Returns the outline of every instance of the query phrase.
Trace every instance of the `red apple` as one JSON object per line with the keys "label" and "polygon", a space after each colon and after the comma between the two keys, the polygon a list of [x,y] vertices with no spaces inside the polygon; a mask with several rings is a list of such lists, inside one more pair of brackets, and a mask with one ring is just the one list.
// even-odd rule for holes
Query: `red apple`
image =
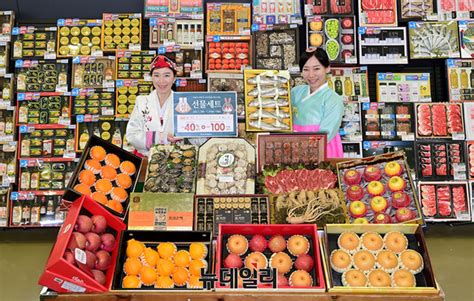
{"label": "red apple", "polygon": [[363,199],[365,194],[361,186],[357,185],[353,185],[349,187],[346,192],[347,198],[351,201],[355,201]]}
{"label": "red apple", "polygon": [[408,208],[404,207],[398,209],[395,214],[395,217],[398,222],[405,222],[410,220],[414,218],[415,216],[414,212]]}
{"label": "red apple", "polygon": [[386,210],[388,206],[388,202],[387,201],[384,197],[380,196],[376,196],[371,199],[370,205],[373,211],[377,213],[377,212],[381,212]]}
{"label": "red apple", "polygon": [[364,177],[365,181],[369,182],[372,181],[377,181],[381,179],[382,175],[382,174],[381,170],[377,167],[372,165],[373,166],[367,166],[364,171]]}
{"label": "red apple", "polygon": [[367,208],[365,204],[361,201],[355,201],[351,203],[349,207],[349,210],[351,214],[354,218],[363,217],[367,214]]}
{"label": "red apple", "polygon": [[390,177],[395,176],[399,176],[403,171],[402,167],[399,163],[395,161],[390,161],[392,162],[389,162],[385,165],[384,170],[385,174],[386,174]]}
{"label": "red apple", "polygon": [[385,188],[383,184],[379,181],[371,181],[367,186],[367,190],[370,195],[375,196],[383,195],[385,192]]}
{"label": "red apple", "polygon": [[400,191],[406,188],[406,181],[402,178],[398,176],[392,176],[388,181],[388,185],[389,189],[393,192]]}
{"label": "red apple", "polygon": [[349,28],[351,28],[353,25],[353,20],[350,18],[344,18],[342,21],[342,27],[346,29]]}
{"label": "red apple", "polygon": [[351,185],[360,184],[361,180],[361,175],[357,170],[353,169],[349,169],[344,172],[344,182],[349,185]]}
{"label": "red apple", "polygon": [[373,223],[376,224],[389,224],[391,223],[391,219],[390,215],[389,215],[385,213],[379,213],[377,214],[376,214],[373,220]]}
{"label": "red apple", "polygon": [[344,35],[343,34],[342,39],[343,44],[347,44],[345,45],[353,43],[353,39],[352,35]]}
{"label": "red apple", "polygon": [[353,224],[369,224],[369,220],[368,222],[367,218],[361,217],[359,218],[354,219]]}
{"label": "red apple", "polygon": [[392,193],[391,199],[391,203],[392,207],[396,208],[396,209],[409,206],[411,202],[410,196],[407,194],[401,191],[397,191],[397,192]]}

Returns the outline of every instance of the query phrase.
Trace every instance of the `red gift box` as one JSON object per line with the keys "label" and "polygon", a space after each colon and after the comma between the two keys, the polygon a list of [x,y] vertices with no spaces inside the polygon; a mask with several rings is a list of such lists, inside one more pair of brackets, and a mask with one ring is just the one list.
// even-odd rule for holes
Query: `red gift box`
{"label": "red gift box", "polygon": [[[56,242],[51,252],[46,265],[44,273],[40,277],[39,284],[47,287],[57,292],[104,292],[108,291],[111,285],[115,267],[121,233],[126,229],[126,225],[122,221],[107,210],[98,203],[94,201],[87,196],[82,196],[72,203],[67,216],[58,234]],[[107,232],[111,233],[110,229],[113,230],[116,241],[114,250],[111,253],[112,263],[105,273],[106,279],[105,285],[100,284],[89,274],[77,267],[71,264],[64,259],[64,255],[73,232],[78,216],[82,214],[90,216],[95,215],[102,215],[107,220]]]}
{"label": "red gift box", "polygon": [[[291,291],[300,290],[298,291],[324,292],[326,289],[321,258],[319,239],[316,225],[304,224],[291,225],[281,224],[268,225],[248,224],[219,224],[219,234],[217,240],[216,265],[216,275],[219,278],[221,268],[223,268],[224,254],[223,248],[226,248],[225,237],[234,234],[239,234],[248,237],[258,234],[265,236],[267,239],[274,235],[282,235],[287,239],[293,235],[301,235],[309,238],[311,244],[309,254],[313,256],[314,264],[312,273],[313,277],[313,286],[309,287],[300,287],[278,286],[278,291],[286,290]],[[216,289],[229,289],[229,287],[221,285],[218,281]],[[258,289],[268,289],[268,285],[258,284]],[[268,251],[267,249],[264,253]]]}

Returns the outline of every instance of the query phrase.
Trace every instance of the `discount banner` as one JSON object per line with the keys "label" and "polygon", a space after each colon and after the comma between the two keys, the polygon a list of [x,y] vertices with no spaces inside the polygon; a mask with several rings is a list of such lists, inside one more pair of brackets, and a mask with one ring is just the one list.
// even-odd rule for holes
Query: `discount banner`
{"label": "discount banner", "polygon": [[236,92],[174,92],[174,137],[237,137],[237,118],[236,107],[237,97]]}

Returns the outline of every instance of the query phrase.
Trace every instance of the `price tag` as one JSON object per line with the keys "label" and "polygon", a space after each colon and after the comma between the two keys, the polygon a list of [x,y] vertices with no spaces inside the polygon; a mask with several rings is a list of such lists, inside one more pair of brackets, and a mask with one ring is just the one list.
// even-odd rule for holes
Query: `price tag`
{"label": "price tag", "polygon": [[452,140],[465,140],[465,134],[463,133],[453,133],[452,136]]}
{"label": "price tag", "polygon": [[58,124],[65,125],[70,125],[71,121],[69,117],[61,117],[63,116],[59,117],[59,119]]}
{"label": "price tag", "polygon": [[183,92],[174,94],[174,125],[175,123],[174,134],[177,137],[233,137],[237,136],[237,116],[236,109],[237,105],[235,92],[209,92],[205,93],[199,92]]}
{"label": "price tag", "polygon": [[112,80],[104,80],[103,83],[103,87],[106,88],[114,88],[115,86],[115,82]]}
{"label": "price tag", "polygon": [[81,263],[84,264],[86,264],[86,255],[85,251],[82,250],[78,248],[75,248],[75,259]]}
{"label": "price tag", "polygon": [[401,136],[402,137],[402,141],[413,141],[415,140],[415,136],[414,133],[408,133]]}
{"label": "price tag", "polygon": [[[83,293],[87,290],[84,287],[74,284],[68,281],[64,281],[61,285],[61,289],[62,288],[66,290],[72,292]],[[60,280],[58,279],[60,278],[55,278],[55,282],[56,280],[56,279]],[[60,281],[62,281],[61,279]]]}
{"label": "price tag", "polygon": [[68,90],[67,86],[56,86],[56,92],[64,93],[68,92]]}
{"label": "price tag", "polygon": [[141,49],[141,45],[139,44],[129,44],[129,50],[136,51],[140,51]]}
{"label": "price tag", "polygon": [[101,50],[94,50],[91,54],[91,56],[98,57],[103,57],[103,51]]}
{"label": "price tag", "polygon": [[110,107],[102,107],[101,110],[101,115],[106,116],[110,116],[114,115],[114,109]]}
{"label": "price tag", "polygon": [[218,177],[218,181],[224,183],[232,183],[234,180],[233,176],[223,175],[222,175]]}

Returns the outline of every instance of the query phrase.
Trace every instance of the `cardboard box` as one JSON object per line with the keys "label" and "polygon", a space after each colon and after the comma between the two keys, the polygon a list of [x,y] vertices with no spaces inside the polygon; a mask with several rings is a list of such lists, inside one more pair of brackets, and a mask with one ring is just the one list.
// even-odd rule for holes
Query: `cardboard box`
{"label": "cardboard box", "polygon": [[[126,230],[126,225],[119,219],[111,214],[105,209],[87,196],[82,196],[71,204],[69,212],[60,230],[55,244],[51,252],[46,265],[44,273],[40,277],[39,284],[61,293],[74,292],[107,292],[111,285],[116,263],[116,258],[119,250],[118,244],[122,231]],[[116,246],[111,255],[112,262],[109,268],[106,272],[106,281],[105,285],[101,285],[89,274],[67,262],[63,257],[74,229],[78,216],[82,214],[90,216],[95,215],[101,215],[105,217],[108,227],[107,232],[113,234],[116,239]]]}
{"label": "cardboard box", "polygon": [[194,201],[194,230],[203,231],[211,231],[214,237],[217,237],[220,224],[270,224],[270,210],[269,197],[266,195],[251,195],[234,195],[224,196],[202,195],[196,195]]}
{"label": "cardboard box", "polygon": [[170,289],[158,289],[153,286],[142,286],[142,288],[136,289],[126,289],[122,288],[122,279],[126,276],[123,270],[123,266],[127,257],[126,253],[127,243],[131,238],[141,242],[145,243],[146,247],[150,247],[156,250],[157,246],[162,242],[171,242],[175,244],[178,250],[189,250],[189,245],[194,242],[200,242],[206,245],[208,249],[208,253],[205,258],[208,264],[207,273],[211,273],[214,265],[212,247],[212,236],[210,232],[187,231],[136,231],[123,231],[121,234],[120,243],[117,256],[117,263],[111,288],[111,291],[118,293],[132,291],[138,292],[157,291],[189,291],[198,292],[203,290],[201,289],[190,289],[185,287],[177,287]]}
{"label": "cardboard box", "polygon": [[194,194],[190,193],[153,193],[146,192],[142,193],[132,193],[130,197],[131,201],[128,220],[128,230],[151,230],[156,231],[160,230],[175,231],[189,231],[193,229],[193,210]]}
{"label": "cardboard box", "polygon": [[[224,267],[223,263],[225,258],[229,253],[226,247],[226,242],[229,237],[234,234],[243,235],[248,239],[257,234],[261,234],[267,239],[274,235],[282,235],[286,240],[293,235],[301,235],[307,238],[310,244],[310,249],[308,253],[314,260],[314,267],[310,274],[313,280],[313,286],[301,288],[302,287],[279,286],[277,291],[295,291],[318,292],[324,292],[326,288],[321,261],[319,242],[316,225],[253,225],[247,224],[241,225],[221,224],[219,227],[219,235],[217,239],[216,264],[216,274],[219,278],[220,270]],[[258,284],[258,291],[269,290],[275,290],[264,285]],[[218,282],[216,288],[218,290],[230,290],[230,288],[222,285]],[[263,253],[268,259],[272,252],[268,249]],[[251,252],[248,250],[243,258]],[[293,269],[288,274],[288,278],[294,270]],[[290,255],[294,261],[295,256]]]}
{"label": "cardboard box", "polygon": [[74,190],[75,185],[79,184],[79,176],[80,172],[84,169],[84,165],[86,160],[90,159],[90,149],[94,146],[102,146],[108,154],[112,153],[117,155],[121,162],[128,160],[132,162],[135,166],[136,170],[135,174],[131,176],[132,180],[132,185],[126,190],[129,195],[126,201],[122,203],[123,208],[123,212],[119,213],[107,207],[105,208],[109,211],[123,219],[126,217],[129,205],[130,193],[135,190],[139,175],[140,175],[142,159],[133,154],[130,153],[117,146],[102,139],[94,135],[92,135],[87,144],[82,155],[73,175],[72,176],[67,187],[70,189]]}
{"label": "cardboard box", "polygon": [[[325,262],[324,269],[329,293],[367,294],[398,294],[402,293],[409,294],[438,294],[440,290],[437,286],[423,233],[422,225],[404,225],[400,224],[394,225],[359,225],[337,224],[325,225],[324,254],[323,257]],[[378,233],[382,235],[391,231],[398,231],[406,235],[409,241],[408,248],[418,251],[423,258],[424,268],[419,274],[415,275],[417,287],[409,288],[393,288],[357,287],[346,287],[342,286],[341,278],[342,274],[331,270],[330,255],[332,251],[338,248],[337,241],[339,235],[346,231],[351,231],[360,234],[370,231]]]}
{"label": "cardboard box", "polygon": [[[407,207],[412,210],[413,218],[404,222],[408,224],[415,223],[422,224],[423,222],[422,214],[420,209],[417,195],[405,154],[404,152],[400,151],[398,152],[388,153],[376,156],[368,157],[341,162],[336,164],[339,181],[339,186],[346,195],[346,203],[349,210],[351,224],[356,219],[350,212],[350,206],[351,202],[347,197],[347,191],[351,185],[347,185],[344,180],[344,174],[346,170],[353,169],[357,170],[362,175],[364,171],[365,167],[375,165],[379,168],[382,175],[381,181],[385,190],[382,195],[387,201],[389,205],[383,212],[388,214],[396,223],[395,216],[396,209],[390,205],[391,193],[388,187],[388,181],[389,177],[384,174],[384,164],[389,162],[396,161],[402,167],[402,172],[400,176],[405,182],[406,187],[402,191],[406,193],[410,198],[410,202]],[[370,206],[370,201],[371,197],[365,189],[367,183],[362,176],[361,185],[363,187],[364,195],[361,201],[365,204],[367,211],[365,217],[370,223],[375,216],[375,215]]]}

